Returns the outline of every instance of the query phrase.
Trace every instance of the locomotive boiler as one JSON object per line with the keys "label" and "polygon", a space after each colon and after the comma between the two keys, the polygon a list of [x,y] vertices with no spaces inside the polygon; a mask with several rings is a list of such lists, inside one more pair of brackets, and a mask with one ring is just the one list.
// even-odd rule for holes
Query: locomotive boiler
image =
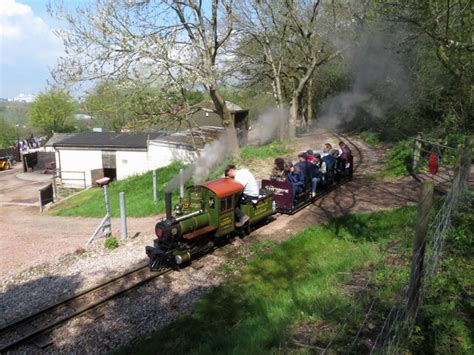
{"label": "locomotive boiler", "polygon": [[[245,234],[255,224],[271,216],[274,212],[273,195],[271,191],[261,190],[259,197],[252,200],[240,201],[244,189],[243,185],[228,177],[207,182],[203,184],[187,188],[185,195],[172,214],[172,197],[170,192],[165,193],[166,218],[156,224],[154,246],[146,246],[146,252],[149,258],[149,265],[151,270],[158,270],[165,267],[180,265],[189,261],[193,255],[212,249],[216,240],[237,234]],[[235,227],[235,208],[238,203],[242,212],[249,216],[249,221],[243,227]]]}

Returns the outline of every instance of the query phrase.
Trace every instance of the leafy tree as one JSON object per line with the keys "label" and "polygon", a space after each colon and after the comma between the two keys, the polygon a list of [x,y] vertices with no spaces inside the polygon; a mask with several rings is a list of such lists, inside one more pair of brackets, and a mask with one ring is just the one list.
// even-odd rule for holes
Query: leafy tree
{"label": "leafy tree", "polygon": [[152,127],[161,129],[174,128],[186,123],[187,118],[182,109],[186,106],[192,105],[204,99],[203,93],[197,90],[178,92],[169,89],[146,86],[138,81],[124,80],[126,81],[103,81],[87,94],[83,107],[86,112],[93,116],[95,121],[109,130],[118,131],[123,128],[146,129]]}
{"label": "leafy tree", "polygon": [[0,116],[0,147],[8,147],[14,144],[15,138],[16,140],[16,135],[15,128],[12,123],[11,123],[4,118]]}
{"label": "leafy tree", "polygon": [[397,1],[385,0],[379,0],[377,3],[379,12],[395,23],[402,23],[408,25],[413,34],[412,40],[422,37],[429,39],[432,52],[436,54],[438,60],[457,82],[458,90],[457,100],[453,101],[452,114],[462,118],[461,124],[463,129],[474,130],[474,123],[472,119],[472,84],[474,71],[472,57],[474,49],[472,38],[472,0],[451,0],[419,1],[401,0]]}
{"label": "leafy tree", "polygon": [[119,85],[113,82],[101,82],[91,91],[87,95],[83,104],[83,109],[94,118],[94,121],[108,130],[119,131],[131,119],[130,104],[126,90],[120,88]]}
{"label": "leafy tree", "polygon": [[50,136],[55,132],[69,132],[75,130],[72,124],[74,121],[75,103],[69,94],[60,90],[51,90],[37,96],[31,107],[29,114],[29,121],[31,125],[40,129]]}

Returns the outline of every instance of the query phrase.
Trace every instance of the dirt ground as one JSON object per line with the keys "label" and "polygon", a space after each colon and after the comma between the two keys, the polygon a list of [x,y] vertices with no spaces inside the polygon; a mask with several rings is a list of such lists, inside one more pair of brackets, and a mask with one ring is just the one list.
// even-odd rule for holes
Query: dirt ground
{"label": "dirt ground", "polygon": [[[0,173],[0,257],[1,263],[0,278],[15,274],[34,265],[46,262],[51,262],[64,255],[83,247],[99,223],[101,219],[80,217],[58,217],[40,213],[38,205],[38,189],[46,184],[51,178],[46,175],[35,173],[22,173],[17,165],[16,169]],[[384,180],[373,180],[366,175],[375,171],[383,165],[384,149],[372,149],[356,139],[351,139],[353,152],[357,166],[353,180],[327,195],[293,216],[279,216],[277,220],[258,230],[259,235],[277,240],[281,237],[282,240],[310,225],[322,223],[329,218],[347,213],[370,211],[396,207],[417,202],[418,183],[411,178]],[[318,151],[326,141],[337,144],[339,138],[324,130],[318,130],[313,133],[297,139],[295,153],[310,148]],[[127,218],[129,236],[138,234],[152,237],[154,225],[159,216],[142,218]],[[266,171],[271,171],[270,167],[254,167],[259,178],[265,177]],[[114,235],[120,235],[120,220],[112,219],[112,226]]]}
{"label": "dirt ground", "polygon": [[[101,220],[97,218],[69,217],[58,217],[39,212],[38,189],[48,184],[51,180],[51,176],[39,173],[23,173],[19,163],[12,170],[0,172],[0,265],[0,279],[8,275],[14,274],[37,264],[51,261],[61,256],[75,251],[80,248],[84,248],[86,243]],[[148,217],[146,218],[131,218],[127,220],[128,235],[149,234],[152,238],[153,228],[158,217]],[[114,235],[120,235],[120,221],[112,218],[112,229]]]}

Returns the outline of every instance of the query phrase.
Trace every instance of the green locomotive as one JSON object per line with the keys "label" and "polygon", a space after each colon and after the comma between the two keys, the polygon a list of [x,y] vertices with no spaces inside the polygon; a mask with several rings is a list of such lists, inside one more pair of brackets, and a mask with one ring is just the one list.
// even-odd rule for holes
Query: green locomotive
{"label": "green locomotive", "polygon": [[151,270],[158,270],[167,266],[179,265],[189,261],[193,255],[211,249],[217,239],[246,233],[257,223],[270,217],[274,212],[273,194],[266,190],[261,190],[259,197],[253,200],[239,203],[241,211],[249,216],[249,221],[239,229],[235,224],[235,208],[238,203],[244,189],[243,185],[231,178],[221,178],[200,185],[189,187],[183,199],[176,207],[174,217],[171,211],[171,193],[165,193],[166,213],[166,218],[156,224],[155,229],[156,238],[153,247],[147,245],[146,252],[149,258],[149,265]]}

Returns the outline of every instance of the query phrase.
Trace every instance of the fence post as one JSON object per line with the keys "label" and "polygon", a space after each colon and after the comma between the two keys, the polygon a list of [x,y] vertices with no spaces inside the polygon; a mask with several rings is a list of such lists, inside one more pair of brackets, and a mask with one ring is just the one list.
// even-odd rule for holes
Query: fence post
{"label": "fence post", "polygon": [[156,170],[153,170],[153,198],[154,204],[157,204],[157,187],[156,174]]}
{"label": "fence post", "polygon": [[466,173],[465,179],[464,181],[460,181],[461,184],[463,189],[467,189],[469,184],[470,171],[471,159],[471,150],[474,143],[474,136],[466,136],[462,152],[462,157],[460,163],[460,172],[464,174],[464,169],[466,169],[465,173]]}
{"label": "fence post", "polygon": [[125,196],[124,192],[120,192],[119,194],[120,204],[121,227],[121,234],[122,240],[126,240],[127,236],[127,231],[126,212],[126,207]]}
{"label": "fence post", "polygon": [[422,181],[420,199],[418,205],[418,211],[415,235],[415,240],[413,248],[413,253],[410,278],[410,282],[407,295],[407,313],[408,317],[413,318],[415,317],[418,309],[419,299],[419,293],[421,282],[426,241],[426,236],[428,228],[428,223],[430,211],[432,206],[433,198],[434,185],[432,181]]}
{"label": "fence post", "polygon": [[415,139],[414,142],[413,155],[412,168],[412,172],[413,174],[417,174],[418,172],[418,163],[420,158],[421,148],[421,142],[418,140],[421,139],[421,135],[419,134],[418,134]]}

